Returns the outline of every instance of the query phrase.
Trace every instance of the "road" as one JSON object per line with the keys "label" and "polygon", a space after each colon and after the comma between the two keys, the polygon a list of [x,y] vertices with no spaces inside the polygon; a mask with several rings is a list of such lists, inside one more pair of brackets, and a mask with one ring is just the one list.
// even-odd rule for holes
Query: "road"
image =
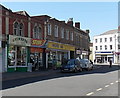
{"label": "road", "polygon": [[[78,73],[62,73],[58,72],[57,74],[53,74],[45,77],[39,77],[26,79],[20,80],[15,80],[6,82],[6,85],[11,82],[11,86],[12,85],[16,83],[16,86],[9,87],[2,90],[2,96],[118,96],[118,66],[114,66],[111,68],[107,67],[109,66],[104,66],[98,67],[91,71],[85,71]],[[29,81],[29,83],[24,83],[24,85],[21,83],[24,81]],[[22,85],[17,86],[19,81]],[[37,81],[34,81],[35,80]]]}

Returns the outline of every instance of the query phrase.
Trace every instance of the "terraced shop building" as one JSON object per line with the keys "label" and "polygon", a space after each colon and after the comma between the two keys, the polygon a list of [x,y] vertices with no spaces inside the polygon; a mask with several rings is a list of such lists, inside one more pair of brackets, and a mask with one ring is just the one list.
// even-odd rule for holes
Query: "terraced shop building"
{"label": "terraced shop building", "polygon": [[49,68],[51,64],[50,64],[52,59],[56,59],[58,62],[62,63],[63,59],[69,59],[78,57],[78,56],[82,58],[89,58],[89,43],[90,39],[89,34],[89,30],[81,30],[80,26],[80,22],[76,22],[74,27],[73,18],[70,18],[67,22],[58,20],[47,15],[42,15],[40,16],[33,16],[33,17],[38,19],[44,21],[44,27],[45,29],[44,34],[44,38],[47,42],[46,49],[45,48],[46,56],[46,68]]}
{"label": "terraced shop building", "polygon": [[47,15],[35,16],[30,16],[27,12],[23,11],[13,12],[10,10],[1,5],[0,4],[1,15],[0,20],[2,20],[2,25],[0,30],[1,30],[2,37],[3,47],[2,51],[4,52],[4,64],[2,64],[4,71],[12,72],[17,71],[27,71],[28,65],[29,62],[30,64],[30,59],[31,57],[37,60],[38,63],[37,64],[38,67],[46,68],[50,68],[50,64],[53,60],[53,58],[57,60],[60,65],[63,61],[63,58],[68,59],[79,57],[84,58],[88,58],[89,56],[89,41],[90,39],[89,34],[89,30],[81,30],[80,26],[80,22],[76,22],[74,27],[73,24],[73,20],[71,17],[67,22],[63,21],[60,21]]}

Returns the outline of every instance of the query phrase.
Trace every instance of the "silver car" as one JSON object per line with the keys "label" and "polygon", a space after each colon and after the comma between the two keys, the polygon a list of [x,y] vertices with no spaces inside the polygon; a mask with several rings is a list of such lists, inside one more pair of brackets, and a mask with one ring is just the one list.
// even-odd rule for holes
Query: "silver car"
{"label": "silver car", "polygon": [[82,69],[91,70],[93,69],[93,64],[89,61],[91,60],[85,59],[79,59],[80,61],[80,65]]}

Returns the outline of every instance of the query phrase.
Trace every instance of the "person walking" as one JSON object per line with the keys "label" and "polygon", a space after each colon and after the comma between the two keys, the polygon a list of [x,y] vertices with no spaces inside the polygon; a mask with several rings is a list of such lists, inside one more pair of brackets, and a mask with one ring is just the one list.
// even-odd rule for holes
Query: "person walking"
{"label": "person walking", "polygon": [[109,67],[112,67],[112,59],[110,59],[109,63],[110,63]]}

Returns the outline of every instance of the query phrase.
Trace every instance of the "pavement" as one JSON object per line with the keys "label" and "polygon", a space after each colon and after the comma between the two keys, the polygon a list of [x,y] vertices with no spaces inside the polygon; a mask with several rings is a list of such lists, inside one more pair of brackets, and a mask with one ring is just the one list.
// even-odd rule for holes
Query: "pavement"
{"label": "pavement", "polygon": [[3,83],[4,81],[17,79],[24,78],[34,77],[41,76],[45,76],[51,74],[57,73],[59,70],[56,70],[51,69],[47,70],[42,70],[31,72],[9,72],[1,73],[2,75],[2,79]]}
{"label": "pavement", "polygon": [[[4,81],[17,79],[24,78],[34,77],[41,76],[45,76],[57,73],[57,72],[61,72],[58,70],[48,69],[50,70],[42,70],[31,72],[10,72],[0,73],[1,74],[0,77],[1,75],[0,80],[2,80],[4,83]],[[110,65],[108,64],[94,64],[96,70],[96,68],[99,68],[103,66],[101,65]],[[118,67],[118,64],[114,64],[112,65],[117,65]]]}

